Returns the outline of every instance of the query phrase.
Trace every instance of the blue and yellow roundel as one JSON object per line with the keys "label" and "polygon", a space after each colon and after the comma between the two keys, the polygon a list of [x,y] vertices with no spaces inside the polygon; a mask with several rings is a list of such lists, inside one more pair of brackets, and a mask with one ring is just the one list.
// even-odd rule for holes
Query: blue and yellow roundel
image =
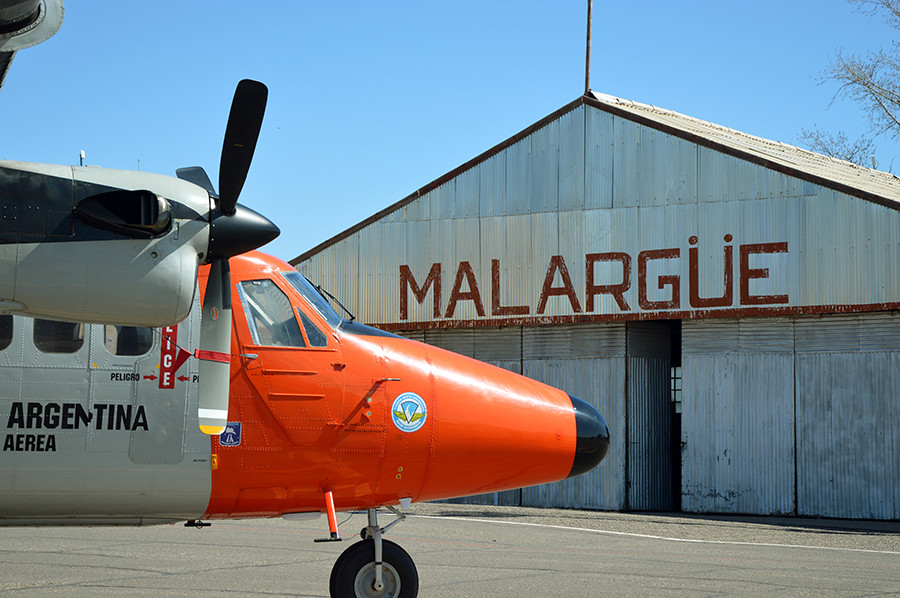
{"label": "blue and yellow roundel", "polygon": [[406,392],[399,395],[393,403],[391,410],[391,416],[394,424],[399,430],[409,433],[417,431],[424,425],[427,418],[427,407],[425,402],[418,394],[411,392]]}

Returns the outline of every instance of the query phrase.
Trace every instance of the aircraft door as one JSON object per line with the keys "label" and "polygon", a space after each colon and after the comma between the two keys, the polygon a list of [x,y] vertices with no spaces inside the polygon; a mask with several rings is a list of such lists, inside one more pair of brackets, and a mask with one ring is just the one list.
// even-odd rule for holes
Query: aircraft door
{"label": "aircraft door", "polygon": [[324,325],[314,323],[313,318],[291,302],[287,294],[271,279],[239,281],[237,288],[246,326],[237,326],[243,368],[251,383],[289,441],[295,445],[314,445],[336,429],[340,422],[343,387],[343,379],[340,347],[336,339]]}

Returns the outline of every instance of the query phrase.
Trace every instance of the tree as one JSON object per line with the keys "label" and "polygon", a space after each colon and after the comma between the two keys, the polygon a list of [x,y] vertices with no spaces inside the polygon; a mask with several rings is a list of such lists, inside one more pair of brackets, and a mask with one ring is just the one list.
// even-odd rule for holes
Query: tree
{"label": "tree", "polygon": [[[819,75],[820,82],[834,82],[840,85],[832,100],[846,98],[858,103],[865,113],[870,126],[870,136],[861,136],[856,142],[850,143],[843,131],[833,135],[815,130],[802,130],[800,140],[813,150],[862,165],[874,148],[874,137],[883,134],[888,134],[895,138],[900,136],[900,43],[894,42],[891,48],[859,55],[838,50],[836,56],[827,69]],[[869,15],[881,15],[890,26],[900,30],[900,0],[847,0],[857,6],[859,11]]]}
{"label": "tree", "polygon": [[819,153],[835,158],[846,160],[865,167],[867,162],[873,154],[875,148],[874,139],[864,136],[851,143],[843,131],[833,134],[815,129],[803,129],[800,136],[801,141],[810,149]]}

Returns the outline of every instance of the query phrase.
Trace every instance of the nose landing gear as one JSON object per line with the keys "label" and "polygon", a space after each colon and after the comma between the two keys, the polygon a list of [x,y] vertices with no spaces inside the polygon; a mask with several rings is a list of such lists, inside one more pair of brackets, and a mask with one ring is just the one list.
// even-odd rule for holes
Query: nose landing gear
{"label": "nose landing gear", "polygon": [[341,554],[335,563],[331,573],[329,590],[332,598],[353,598],[357,597],[376,598],[414,598],[418,592],[418,574],[414,563],[406,551],[394,542],[382,539],[382,535],[385,530],[405,518],[392,509],[400,517],[384,528],[378,527],[376,509],[367,509],[369,526],[362,530],[363,540],[352,545]]}

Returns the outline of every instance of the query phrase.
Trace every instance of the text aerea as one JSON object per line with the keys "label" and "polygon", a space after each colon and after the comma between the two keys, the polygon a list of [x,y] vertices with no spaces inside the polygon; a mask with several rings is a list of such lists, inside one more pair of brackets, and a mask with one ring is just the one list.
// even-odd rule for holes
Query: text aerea
{"label": "text aerea", "polygon": [[[544,314],[550,298],[556,296],[565,297],[574,313],[595,313],[598,297],[605,294],[612,297],[621,313],[635,310],[625,295],[637,281],[637,306],[643,312],[649,312],[684,309],[682,294],[682,275],[673,273],[656,275],[651,282],[648,272],[655,261],[670,264],[665,270],[669,272],[681,272],[681,266],[673,261],[682,259],[681,248],[642,250],[634,257],[626,252],[605,252],[584,254],[585,285],[581,295],[574,285],[563,255],[551,255],[534,313],[530,305],[503,305],[501,301],[501,259],[491,259],[490,316],[519,317]],[[788,242],[751,243],[739,245],[736,269],[732,234],[726,234],[724,240],[721,279],[721,296],[700,297],[700,264],[697,235],[688,239],[688,304],[690,309],[721,308],[735,306],[758,306],[788,304],[788,293],[770,294],[755,294],[751,292],[751,281],[769,279],[769,268],[752,266],[752,257],[764,254],[788,254]],[[441,263],[433,263],[421,284],[408,264],[399,266],[400,320],[408,320],[410,291],[417,303],[423,304],[431,292],[433,318],[453,318],[459,302],[471,301],[479,318],[486,315],[479,278],[468,261],[460,261],[457,266],[453,285],[445,309],[442,296],[444,267]],[[598,264],[618,263],[622,273],[615,280],[603,279],[598,273]],[[666,296],[651,298],[648,285],[654,286]],[[737,304],[735,300],[735,277],[738,281]]]}

